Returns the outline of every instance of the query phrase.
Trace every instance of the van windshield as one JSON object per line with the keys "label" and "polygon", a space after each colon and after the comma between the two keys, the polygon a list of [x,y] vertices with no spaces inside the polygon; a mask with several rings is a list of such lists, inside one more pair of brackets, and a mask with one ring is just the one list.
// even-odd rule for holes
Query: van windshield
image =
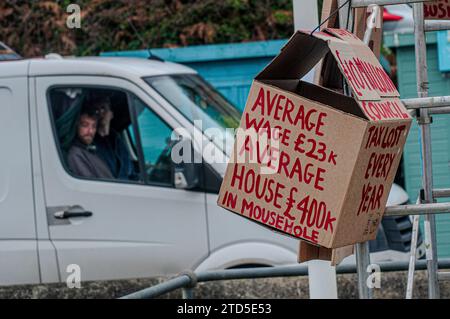
{"label": "van windshield", "polygon": [[7,46],[1,42],[0,43],[0,61],[17,60],[21,59],[21,57],[15,52]]}
{"label": "van windshield", "polygon": [[143,79],[164,98],[175,107],[189,120],[197,125],[201,124],[202,131],[221,148],[227,153],[225,140],[233,137],[233,131],[228,129],[233,129],[238,128],[241,116],[241,112],[228,101],[210,85],[199,76],[194,74],[185,74],[181,75],[169,75],[149,77]]}

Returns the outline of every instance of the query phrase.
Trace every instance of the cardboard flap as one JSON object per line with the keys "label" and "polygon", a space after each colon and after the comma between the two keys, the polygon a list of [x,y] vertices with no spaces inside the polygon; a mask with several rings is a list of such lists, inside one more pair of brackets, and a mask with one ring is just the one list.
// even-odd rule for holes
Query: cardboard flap
{"label": "cardboard flap", "polygon": [[331,249],[314,245],[305,241],[300,241],[298,258],[298,262],[300,263],[311,260],[331,260]]}
{"label": "cardboard flap", "polygon": [[360,61],[361,58],[358,56],[353,47],[343,42],[336,42],[334,41],[329,43],[329,45],[331,52],[334,57],[341,72],[346,79],[352,91],[354,97],[358,100],[379,100],[381,97],[377,90],[373,90],[366,82],[355,61]]}
{"label": "cardboard flap", "polygon": [[380,64],[378,60],[370,49],[357,37],[346,30],[329,28],[324,31],[331,34],[342,41],[337,41],[329,40],[328,42],[331,52],[335,58],[339,68],[349,84],[356,99],[360,101],[380,100],[381,98],[392,97],[399,97],[400,95],[395,86]]}
{"label": "cardboard flap", "polygon": [[314,245],[305,241],[300,241],[299,251],[298,258],[298,262],[300,263],[312,260],[323,260],[330,261],[332,266],[338,265],[343,259],[353,254],[354,252],[354,245],[351,245],[333,249],[329,248],[322,247]]}
{"label": "cardboard flap", "polygon": [[306,32],[297,31],[290,39],[282,49],[280,53],[254,78],[258,80],[283,79],[300,79],[310,71],[329,50],[328,46],[326,42]]}
{"label": "cardboard flap", "polygon": [[346,246],[338,248],[332,250],[331,265],[333,266],[337,265],[345,259],[345,258],[354,254],[354,245],[349,245],[347,246]]}
{"label": "cardboard flap", "polygon": [[399,97],[399,93],[393,83],[380,64],[378,60],[370,49],[356,36],[346,30],[340,29],[328,28],[321,32],[316,32],[311,35],[308,31],[297,31],[265,69],[256,76],[255,80],[280,80],[299,79],[306,75],[330,50],[341,72],[349,84],[355,98],[360,101],[373,101],[388,97]]}
{"label": "cardboard flap", "polygon": [[345,29],[330,28],[326,28],[325,31],[326,32],[333,35],[338,38],[352,45],[361,45],[365,46],[364,44],[357,36]]}
{"label": "cardboard flap", "polygon": [[298,93],[302,96],[309,99],[332,107],[343,112],[348,113],[363,119],[369,119],[364,111],[362,110],[360,105],[351,97],[346,96],[338,93],[332,90],[303,81],[299,81],[298,85],[296,89],[296,93]]}
{"label": "cardboard flap", "polygon": [[369,120],[366,114],[356,100],[351,97],[340,94],[332,90],[300,80],[261,80],[260,82],[299,95],[313,101],[321,103],[332,107],[343,112],[351,114],[363,119]]}

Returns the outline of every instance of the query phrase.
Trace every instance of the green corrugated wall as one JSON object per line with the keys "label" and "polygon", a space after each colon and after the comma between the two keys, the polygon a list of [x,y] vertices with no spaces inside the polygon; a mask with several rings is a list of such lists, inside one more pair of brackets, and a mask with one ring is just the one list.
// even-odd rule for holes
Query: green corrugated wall
{"label": "green corrugated wall", "polygon": [[[431,132],[432,136],[433,171],[433,176],[434,188],[450,188],[450,114],[448,115],[434,115]],[[384,41],[387,46],[396,51],[398,70],[398,84],[400,93],[402,98],[408,98],[417,97],[415,66],[414,42],[413,35],[409,34],[397,34],[395,35],[385,35]],[[415,120],[405,146],[404,155],[405,185],[412,202],[416,200],[418,192],[421,187],[421,168],[420,151],[419,130]],[[438,62],[436,36],[433,32],[427,35],[427,52],[429,87],[429,96],[433,96],[450,95],[450,78],[446,76],[438,70]],[[438,253],[438,257],[450,257],[450,214],[436,216],[437,224],[437,231]]]}

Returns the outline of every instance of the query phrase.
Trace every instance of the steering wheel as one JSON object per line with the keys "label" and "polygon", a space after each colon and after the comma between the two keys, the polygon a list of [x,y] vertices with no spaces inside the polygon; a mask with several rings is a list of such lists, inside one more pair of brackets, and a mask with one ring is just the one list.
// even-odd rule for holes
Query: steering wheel
{"label": "steering wheel", "polygon": [[[171,162],[171,151],[173,144],[171,140],[165,147],[155,162],[155,164],[147,163],[145,168],[149,180],[156,181],[160,181],[164,182],[166,180],[166,176],[167,172],[171,172],[170,168]],[[169,179],[170,181],[170,174]]]}

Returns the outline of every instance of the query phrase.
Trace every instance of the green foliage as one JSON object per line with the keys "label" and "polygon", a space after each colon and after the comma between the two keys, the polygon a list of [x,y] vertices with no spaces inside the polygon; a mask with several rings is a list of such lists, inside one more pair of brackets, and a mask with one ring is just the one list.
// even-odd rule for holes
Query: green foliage
{"label": "green foliage", "polygon": [[[115,50],[132,50],[150,47],[174,47],[190,45],[264,40],[288,38],[293,32],[292,0],[197,0],[138,0],[134,1],[90,0],[31,1],[15,0],[2,0],[0,4],[0,38],[23,55],[27,57],[41,55],[51,52],[79,55],[95,55],[102,51]],[[81,29],[69,29],[66,25],[67,14],[66,9],[70,3],[80,4],[82,14]]]}

